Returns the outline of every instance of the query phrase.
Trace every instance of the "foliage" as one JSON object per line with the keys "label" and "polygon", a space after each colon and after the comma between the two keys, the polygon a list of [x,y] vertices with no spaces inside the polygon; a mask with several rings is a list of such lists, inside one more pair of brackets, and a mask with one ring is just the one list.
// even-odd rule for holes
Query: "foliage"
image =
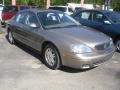
{"label": "foliage", "polygon": [[[46,3],[46,0],[16,0],[18,5],[30,5],[42,7],[45,7]],[[80,0],[51,0],[51,5],[65,5],[69,2],[80,3]],[[120,11],[120,0],[111,0],[111,6],[115,9],[113,10]],[[97,4],[101,5],[104,4],[105,0],[84,0],[85,2],[86,3]],[[5,5],[10,5],[12,0],[5,0]],[[2,0],[0,0],[0,3],[2,3]]]}
{"label": "foliage", "polygon": [[115,11],[119,11],[120,13],[120,0],[112,0],[112,5]]}
{"label": "foliage", "polygon": [[0,4],[2,4],[2,0],[0,0]]}

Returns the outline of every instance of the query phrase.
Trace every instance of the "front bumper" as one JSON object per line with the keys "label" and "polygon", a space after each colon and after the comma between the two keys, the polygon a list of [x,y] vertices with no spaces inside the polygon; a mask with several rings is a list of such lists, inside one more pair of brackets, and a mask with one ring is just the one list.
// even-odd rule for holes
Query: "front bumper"
{"label": "front bumper", "polygon": [[110,57],[111,59],[115,51],[115,47],[113,47],[105,51],[103,51],[98,53],[97,51],[97,53],[93,53],[79,54],[72,54],[74,53],[70,54],[65,53],[67,54],[64,54],[63,59],[63,64],[62,62],[63,65],[75,68],[79,68],[83,69],[95,67],[110,59]]}

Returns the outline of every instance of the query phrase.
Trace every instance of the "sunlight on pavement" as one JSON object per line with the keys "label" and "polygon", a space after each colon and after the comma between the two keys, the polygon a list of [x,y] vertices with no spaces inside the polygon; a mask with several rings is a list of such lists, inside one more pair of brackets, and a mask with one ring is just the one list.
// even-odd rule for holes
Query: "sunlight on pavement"
{"label": "sunlight on pavement", "polygon": [[32,68],[36,69],[41,67],[41,65],[31,60],[23,60],[21,65],[27,66]]}
{"label": "sunlight on pavement", "polygon": [[118,64],[120,62],[116,61],[113,61],[114,64]]}

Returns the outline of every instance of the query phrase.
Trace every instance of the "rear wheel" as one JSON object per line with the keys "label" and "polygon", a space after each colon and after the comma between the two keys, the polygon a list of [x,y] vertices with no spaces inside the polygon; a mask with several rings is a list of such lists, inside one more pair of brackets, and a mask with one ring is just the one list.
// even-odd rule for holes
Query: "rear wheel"
{"label": "rear wheel", "polygon": [[44,49],[43,55],[45,63],[47,66],[48,67],[54,70],[60,68],[60,58],[58,50],[56,49],[54,45],[49,44],[47,45],[46,46]]}
{"label": "rear wheel", "polygon": [[14,44],[15,42],[11,31],[8,31],[8,40],[10,44]]}

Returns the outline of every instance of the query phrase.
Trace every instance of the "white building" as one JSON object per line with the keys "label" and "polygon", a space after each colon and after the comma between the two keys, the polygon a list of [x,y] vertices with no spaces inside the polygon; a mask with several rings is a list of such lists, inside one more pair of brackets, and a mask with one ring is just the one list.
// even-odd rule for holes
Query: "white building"
{"label": "white building", "polygon": [[84,4],[72,3],[68,3],[66,4],[74,10],[76,9],[74,8],[79,8],[90,9],[94,9],[94,8],[93,4]]}

